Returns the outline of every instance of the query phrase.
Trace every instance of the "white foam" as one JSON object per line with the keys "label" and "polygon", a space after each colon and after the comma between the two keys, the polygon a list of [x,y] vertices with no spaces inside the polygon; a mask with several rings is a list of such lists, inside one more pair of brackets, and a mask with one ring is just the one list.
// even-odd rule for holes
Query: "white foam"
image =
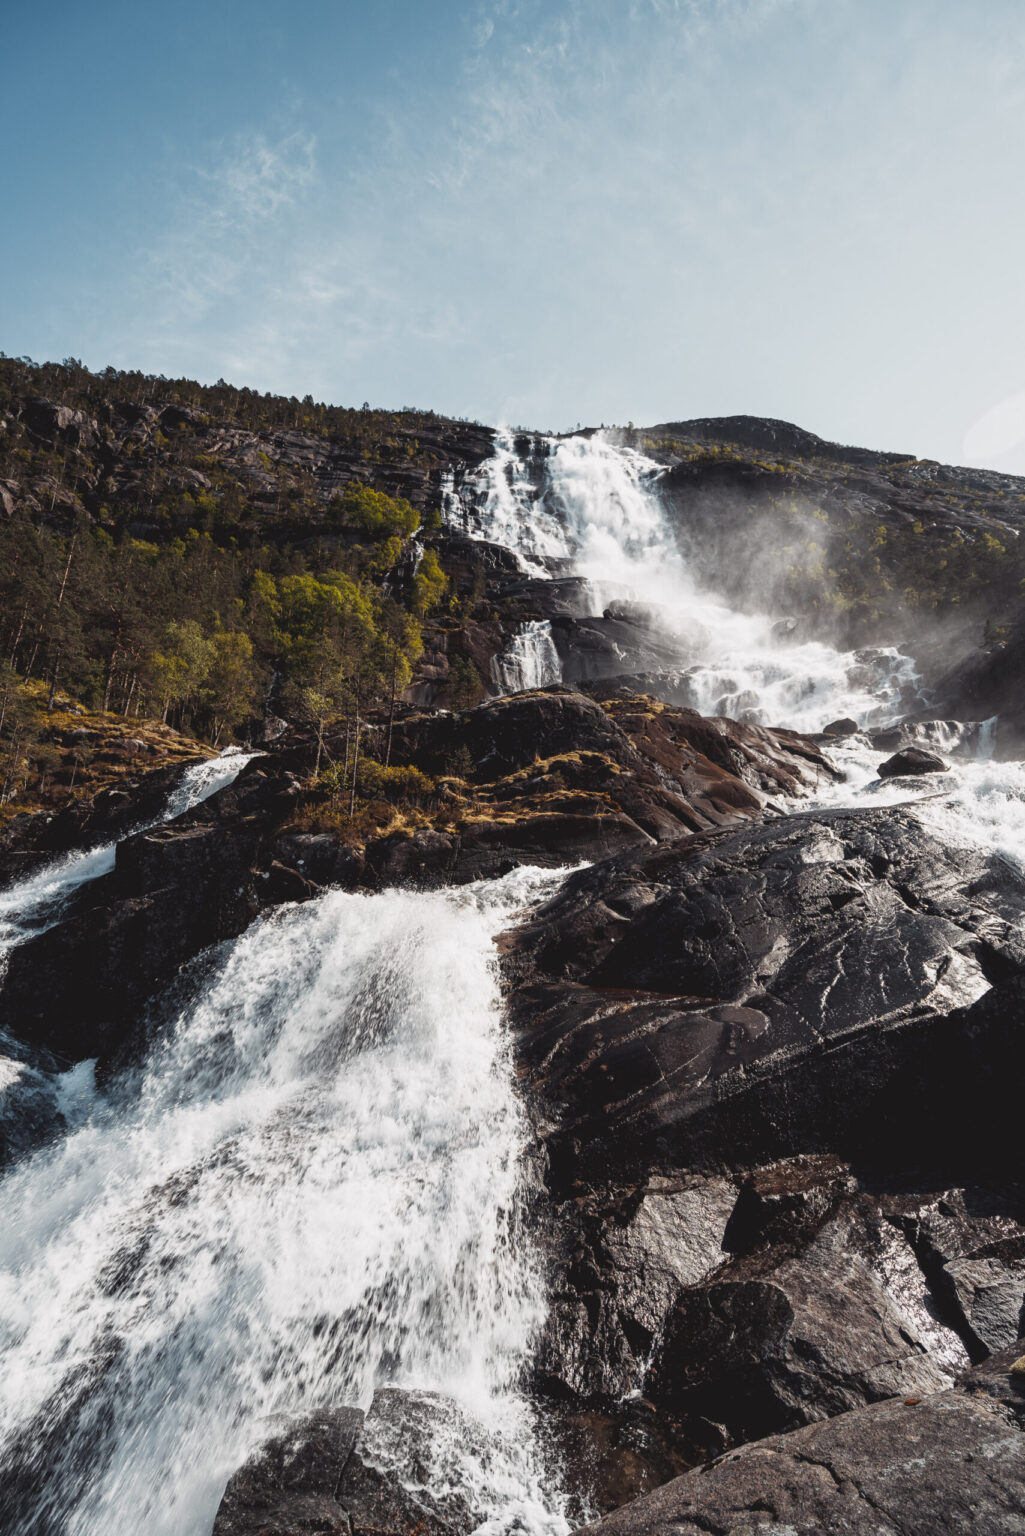
{"label": "white foam", "polygon": [[149,1536],[209,1531],[225,1479],[266,1435],[268,1415],[369,1400],[376,1385],[393,1384],[436,1390],[459,1401],[499,1432],[500,1456],[463,1445],[458,1454],[481,1520],[494,1529],[564,1532],[566,1521],[537,1461],[531,1412],[516,1384],[544,1308],[542,1277],[522,1225],[522,1159],[528,1139],[503,1036],[492,937],[519,907],[555,884],[557,876],[522,870],[504,880],[444,894],[331,895],[263,918],[225,952],[194,1003],[181,1012],[138,1076],[93,1105],[64,1141],[25,1160],[0,1187],[0,1225],[5,1237],[0,1289],[0,1447],[60,1415],[87,1382],[84,1410],[45,1452],[48,1482],[39,1510],[70,1536],[107,1536],[111,1530],[145,1530]]}

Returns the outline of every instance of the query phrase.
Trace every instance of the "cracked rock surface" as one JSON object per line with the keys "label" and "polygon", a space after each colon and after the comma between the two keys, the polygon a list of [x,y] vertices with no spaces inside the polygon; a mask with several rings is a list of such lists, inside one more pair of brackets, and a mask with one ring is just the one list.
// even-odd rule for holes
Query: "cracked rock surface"
{"label": "cracked rock surface", "polygon": [[814,1150],[893,1157],[950,1138],[945,1116],[971,1117],[985,1113],[979,1097],[1023,1057],[1018,1032],[1008,1026],[1021,1005],[972,1007],[1023,970],[1025,883],[1000,862],[941,846],[905,807],[808,813],[623,854],[577,875],[511,942],[507,962],[522,1070],[550,1110],[549,1150],[557,1183],[606,1169],[731,1167]]}
{"label": "cracked rock surface", "polygon": [[614,1512],[589,1531],[608,1536],[651,1536],[670,1531],[676,1536],[863,1536],[968,1536],[1020,1533],[1025,1525],[1021,1493],[1025,1483],[1025,1437],[1011,1412],[992,1397],[951,1391],[914,1401],[892,1400],[743,1447],[704,1469],[694,1470]]}
{"label": "cracked rock surface", "polygon": [[[545,1144],[552,1213],[545,1231],[552,1281],[550,1315],[536,1355],[535,1386],[574,1427],[591,1417],[600,1446],[590,1465],[590,1494],[598,1510],[645,1523],[658,1493],[631,1503],[676,1469],[731,1452],[711,1473],[689,1472],[669,1488],[719,1488],[727,1472],[749,1491],[767,1467],[786,1470],[764,1482],[762,1504],[731,1493],[718,1524],[704,1504],[658,1514],[680,1532],[1025,1530],[999,1521],[1025,1502],[1019,1428],[956,1391],[955,1382],[1012,1345],[1025,1326],[1025,1191],[1019,1183],[1017,1095],[1025,1073],[1025,884],[1004,863],[938,844],[906,806],[798,814],[624,854],[574,875],[535,920],[506,941],[504,958],[518,1057]],[[951,1525],[906,1523],[906,1510],[872,1511],[872,1483],[837,1464],[839,1481],[775,1447],[838,1425],[837,1455],[857,1455],[886,1481],[895,1427],[906,1428],[905,1398],[932,1405],[914,1422],[929,1439],[926,1469],[914,1474],[946,1510],[944,1451],[957,1435],[998,1447],[971,1523],[967,1504]],[[910,1480],[905,1501],[927,1509]]]}
{"label": "cracked rock surface", "polygon": [[476,1524],[467,1503],[456,1493],[432,1493],[426,1484],[442,1482],[431,1445],[436,1431],[445,1427],[466,1433],[469,1426],[454,1403],[430,1394],[383,1389],[375,1393],[369,1412],[347,1407],[319,1413],[273,1437],[230,1478],[216,1517],[212,1536],[294,1536],[300,1532],[318,1532],[325,1536],[461,1536]]}

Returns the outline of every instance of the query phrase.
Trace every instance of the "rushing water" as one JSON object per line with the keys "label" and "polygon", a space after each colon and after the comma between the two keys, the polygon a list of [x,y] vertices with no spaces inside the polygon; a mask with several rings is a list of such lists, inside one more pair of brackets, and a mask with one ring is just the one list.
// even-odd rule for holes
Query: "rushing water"
{"label": "rushing water", "polygon": [[[616,597],[627,597],[651,609],[665,634],[675,641],[680,660],[671,677],[675,693],[698,711],[814,732],[833,719],[849,715],[864,724],[881,724],[921,704],[915,662],[890,647],[843,653],[819,642],[791,643],[772,615],[739,613],[696,581],[679,547],[658,494],[661,467],[641,453],[612,444],[599,434],[561,439],[534,439],[527,458],[518,459],[510,434],[499,433],[495,453],[465,485],[461,495],[447,497],[449,525],[512,549],[532,576],[572,573],[581,578],[596,613]],[[526,636],[521,630],[500,662],[496,683],[504,692],[538,683],[518,683]]]}
{"label": "rushing water", "polygon": [[[11,947],[51,924],[71,895],[83,885],[112,871],[114,867],[117,843],[112,841],[99,847],[67,854],[48,863],[27,879],[0,891],[0,967]],[[252,756],[235,749],[229,749],[219,757],[198,762],[187,767],[170,793],[157,821],[168,821],[186,812],[232,782]],[[134,832],[146,830],[141,824]]]}
{"label": "rushing water", "polygon": [[[851,718],[866,730],[883,727],[923,708],[925,700],[914,658],[891,646],[844,653],[819,642],[792,643],[773,615],[740,613],[695,580],[674,535],[657,490],[662,468],[642,454],[609,442],[603,435],[518,440],[505,431],[496,437],[496,452],[447,504],[447,520],[465,531],[513,549],[532,576],[575,575],[582,578],[592,613],[623,596],[647,606],[679,649],[679,664],[665,674],[667,690],[701,712],[816,733],[834,719]],[[996,720],[967,725],[933,721],[909,727],[908,739],[954,759],[950,773],[931,781],[879,780],[877,766],[885,755],[862,734],[833,749],[846,781],[823,791],[819,804],[881,804],[920,799],[919,817],[931,831],[957,845],[981,846],[1025,869],[1025,764],[992,761]],[[534,665],[542,624],[524,626],[496,666],[495,685],[509,692],[558,680],[551,668]]]}
{"label": "rushing water", "polygon": [[493,680],[500,693],[511,693],[547,687],[559,682],[561,677],[561,665],[553,639],[550,621],[535,620],[523,624],[504,653],[493,659]]}
{"label": "rushing water", "polygon": [[[515,1386],[543,1306],[541,1280],[522,1232],[520,1200],[526,1129],[503,1043],[492,937],[517,909],[553,887],[559,876],[523,870],[502,880],[444,894],[326,895],[307,905],[275,911],[220,953],[139,1073],[102,1095],[78,1086],[77,1123],[60,1143],[23,1161],[0,1187],[0,1226],[5,1238],[0,1290],[0,1466],[15,1465],[32,1491],[23,1531],[104,1536],[113,1531],[206,1536],[227,1476],[267,1434],[267,1416],[336,1404],[365,1404],[382,1383],[427,1388],[452,1396],[501,1433],[502,1457],[481,1459],[465,1446],[464,1469],[482,1521],[526,1531],[565,1529],[535,1458],[530,1411]],[[26,1441],[38,1447],[39,1485],[21,1466]]]}

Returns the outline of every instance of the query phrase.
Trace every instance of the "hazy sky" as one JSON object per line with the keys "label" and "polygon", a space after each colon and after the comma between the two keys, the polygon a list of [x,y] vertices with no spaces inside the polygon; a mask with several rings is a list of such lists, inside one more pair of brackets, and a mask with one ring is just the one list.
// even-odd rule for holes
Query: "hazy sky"
{"label": "hazy sky", "polygon": [[3,29],[0,345],[5,352],[233,381],[343,403],[408,404],[542,428],[749,412],[791,419],[830,438],[1025,471],[1025,11],[1023,0],[444,0],[177,0],[51,0],[46,6],[5,2]]}

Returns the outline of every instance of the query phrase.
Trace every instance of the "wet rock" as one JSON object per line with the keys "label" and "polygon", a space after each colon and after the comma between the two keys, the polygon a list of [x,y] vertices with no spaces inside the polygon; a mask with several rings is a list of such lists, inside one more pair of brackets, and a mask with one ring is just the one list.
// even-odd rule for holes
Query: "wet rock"
{"label": "wet rock", "polygon": [[219,1507],[214,1526],[214,1536],[285,1536],[299,1529],[323,1532],[327,1536],[350,1536],[349,1516],[335,1494],[361,1432],[364,1415],[359,1409],[344,1408],[318,1416],[269,1443],[231,1478]]}
{"label": "wet rock", "polygon": [[887,778],[946,772],[949,771],[949,766],[942,758],[919,748],[910,747],[902,749],[879,765],[878,773],[881,778]]}
{"label": "wet rock", "polygon": [[261,745],[267,745],[281,739],[290,728],[287,721],[279,717],[271,715],[264,718],[254,730],[253,735],[254,744]]}
{"label": "wet rock", "polygon": [[356,848],[342,844],[334,834],[290,832],[277,838],[273,844],[273,853],[282,863],[295,869],[307,880],[318,886],[340,886],[348,889],[358,884],[364,870],[363,854]]}
{"label": "wet rock", "polygon": [[927,1273],[975,1361],[1006,1348],[1025,1330],[1025,1192],[1015,1189],[1013,1198],[996,1201],[978,1188],[949,1189],[907,1217],[908,1231]]}
{"label": "wet rock", "polygon": [[[891,1244],[884,1242],[879,1212],[870,1200],[845,1202],[794,1250],[789,1241],[768,1244],[727,1262],[706,1283],[683,1290],[667,1323],[646,1391],[679,1415],[699,1412],[722,1425],[736,1443],[844,1412],[897,1394],[924,1395],[953,1385],[953,1374],[928,1352],[930,1343],[958,1369],[966,1358],[952,1329],[940,1338],[923,1280],[909,1293],[899,1283],[902,1266],[889,1264],[891,1246],[900,1236],[891,1230]],[[909,1253],[906,1269],[916,1270]]]}
{"label": "wet rock", "polygon": [[159,817],[171,793],[190,764],[177,762],[144,774],[130,776],[92,796],[73,801],[55,812],[46,811],[14,818],[7,824],[0,839],[0,885],[23,878],[56,854],[92,847],[120,838],[133,829]]}
{"label": "wet rock", "polygon": [[1025,1435],[1006,1408],[987,1397],[948,1392],[916,1400],[897,1398],[743,1447],[705,1468],[694,1470],[612,1513],[587,1532],[614,1536],[728,1536],[880,1536],[940,1536],[940,1532],[976,1536],[1017,1531],[1025,1498]]}
{"label": "wet rock", "polygon": [[298,871],[274,859],[268,869],[261,874],[265,882],[263,898],[267,904],[276,904],[310,900],[320,893],[320,888]]}
{"label": "wet rock", "polygon": [[359,1409],[343,1408],[317,1415],[278,1434],[229,1480],[216,1517],[212,1536],[291,1536],[300,1531],[316,1531],[328,1536],[460,1536],[479,1524],[465,1496],[453,1490],[454,1479],[445,1458],[468,1439],[486,1442],[486,1432],[452,1403],[431,1394],[385,1389],[376,1393],[366,1417]]}
{"label": "wet rock", "polygon": [[614,1407],[643,1387],[652,1350],[682,1290],[713,1273],[724,1261],[723,1241],[736,1200],[736,1182],[727,1178],[683,1177],[676,1179],[653,1178],[642,1188],[622,1194],[582,1194],[559,1209],[549,1237],[549,1260],[553,1276],[549,1313],[536,1357],[535,1378],[542,1391],[558,1399]]}
{"label": "wet rock", "polygon": [[823,728],[824,736],[842,738],[857,734],[860,728],[857,721],[849,717],[845,717],[826,724]]}
{"label": "wet rock", "polygon": [[631,1177],[656,1169],[757,1163],[796,1153],[829,1151],[883,1160],[948,1148],[953,1124],[970,1157],[991,1157],[1010,1126],[998,1110],[1023,1064],[1016,995],[1002,989],[985,1001],[993,981],[1011,986],[1025,959],[1019,925],[1025,912],[1025,887],[1012,870],[937,844],[906,810],[898,808],[806,814],[626,854],[570,878],[558,896],[510,940],[506,963],[522,1068],[553,1116],[547,1147],[557,1188],[599,1167]]}
{"label": "wet rock", "polygon": [[607,1513],[651,1491],[726,1449],[719,1427],[709,1423],[677,1423],[667,1411],[635,1395],[612,1408],[571,1409],[560,1404],[546,1409],[546,1430],[555,1438],[565,1491],[590,1515]]}
{"label": "wet rock", "polygon": [[264,865],[263,851],[277,827],[294,807],[299,788],[291,775],[274,775],[257,759],[232,784],[184,816],[123,841],[118,847],[114,872],[83,887],[62,922],[13,949],[0,990],[6,1025],[16,1037],[74,1061],[114,1051],[137,1019],[144,1001],[171,979],[180,966],[209,945],[237,935],[257,916],[264,898],[257,870]]}

